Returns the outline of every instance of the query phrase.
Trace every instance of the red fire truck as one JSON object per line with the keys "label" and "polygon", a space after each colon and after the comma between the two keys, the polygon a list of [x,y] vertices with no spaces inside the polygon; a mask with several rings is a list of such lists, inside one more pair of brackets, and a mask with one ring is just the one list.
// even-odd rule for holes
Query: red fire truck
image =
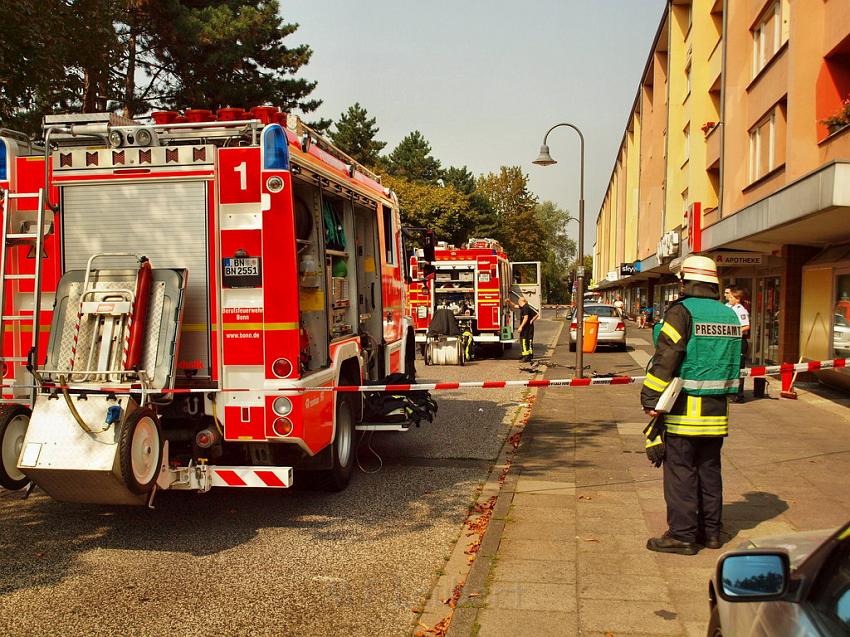
{"label": "red fire truck", "polygon": [[491,346],[498,354],[515,341],[515,315],[507,301],[512,294],[514,303],[520,295],[526,296],[533,308],[541,308],[540,287],[540,264],[536,262],[511,263],[499,242],[493,239],[472,239],[460,249],[441,241],[437,243],[433,264],[436,273],[429,277],[423,277],[422,266],[423,256],[421,252],[409,258],[411,282],[408,286],[408,313],[412,316],[416,335],[416,343],[426,343],[426,333],[435,309],[444,307],[451,309],[460,320],[470,320],[473,324],[473,338],[476,343]]}
{"label": "red fire truck", "polygon": [[154,113],[152,123],[120,119],[111,113],[47,116],[43,148],[33,147],[22,135],[0,132],[0,187],[3,196],[2,261],[3,403],[0,412],[0,485],[19,489],[32,482],[58,500],[136,504],[152,501],[155,490],[224,487],[290,487],[294,468],[307,470],[331,489],[344,489],[353,470],[356,429],[405,429],[400,423],[362,422],[363,404],[360,393],[301,389],[366,384],[394,373],[413,373],[414,337],[411,319],[404,316],[403,260],[397,199],[377,177],[294,117],[271,107],[228,109]]}

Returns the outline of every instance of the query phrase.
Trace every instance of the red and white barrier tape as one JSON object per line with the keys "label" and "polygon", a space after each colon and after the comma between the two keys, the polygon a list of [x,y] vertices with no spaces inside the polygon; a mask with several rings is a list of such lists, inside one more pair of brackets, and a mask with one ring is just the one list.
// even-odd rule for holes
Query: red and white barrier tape
{"label": "red and white barrier tape", "polygon": [[[239,392],[266,393],[270,394],[316,392],[389,392],[396,393],[412,391],[441,391],[473,388],[478,389],[501,389],[511,387],[583,387],[595,385],[620,385],[633,384],[644,380],[645,376],[610,376],[606,377],[494,381],[476,381],[417,384],[364,385],[358,386],[335,386],[267,388],[250,389],[242,388],[203,389],[199,388],[148,389],[143,391],[147,394],[234,393]],[[847,360],[842,358],[825,361],[815,361],[797,364],[788,363],[772,366],[759,366],[741,369],[741,377],[762,377],[772,375],[792,374],[796,372],[812,372],[821,370],[845,368]],[[123,394],[142,393],[141,388],[113,387],[94,387],[79,385],[62,386],[54,385],[44,385],[48,389],[64,389],[90,392]],[[20,385],[2,384],[1,388],[33,388],[33,385]]]}

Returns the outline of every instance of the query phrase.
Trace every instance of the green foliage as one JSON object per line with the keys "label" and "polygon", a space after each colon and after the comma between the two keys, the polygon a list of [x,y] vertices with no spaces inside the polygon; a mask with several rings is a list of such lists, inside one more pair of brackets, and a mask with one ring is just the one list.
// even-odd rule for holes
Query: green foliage
{"label": "green foliage", "polygon": [[310,59],[312,52],[308,45],[289,47],[283,41],[297,30],[299,25],[283,21],[278,0],[216,0],[204,2],[167,0],[163,2],[144,3],[151,9],[149,15],[153,21],[153,27],[147,35],[155,60],[149,63],[143,61],[141,66],[151,74],[161,71],[158,89],[151,94],[150,101],[177,108],[190,107],[218,108],[229,105],[237,106],[270,103],[287,110],[299,110],[304,113],[313,112],[322,101],[308,98],[317,83],[293,77]]}
{"label": "green foliage", "polygon": [[536,196],[528,190],[528,177],[519,166],[510,167],[502,166],[498,174],[492,173],[479,177],[476,186],[476,193],[489,203],[495,227],[493,235],[501,242],[513,261],[528,261],[543,260],[545,253],[543,230],[535,214]]}
{"label": "green foliage", "polygon": [[568,212],[559,208],[552,201],[545,201],[535,206],[535,214],[543,230],[546,249],[546,255],[542,262],[542,273],[544,296],[549,303],[566,303],[569,299],[569,288],[564,279],[568,278],[570,264],[576,254],[576,243],[567,234],[567,225],[571,218]]}
{"label": "green foliage", "polygon": [[463,194],[470,195],[474,192],[476,185],[476,179],[466,166],[460,168],[456,167],[450,167],[444,171],[442,177],[446,185],[450,185]]}
{"label": "green foliage", "polygon": [[469,198],[450,186],[443,187],[431,184],[413,181],[399,177],[385,176],[382,183],[393,190],[399,198],[402,223],[405,226],[428,228],[434,230],[438,238],[458,245],[466,241],[470,234],[470,207]]}
{"label": "green foliage", "polygon": [[[309,60],[312,52],[308,45],[289,47],[284,42],[299,26],[282,20],[278,0],[40,0],[18,0],[0,3],[0,22],[5,33],[0,41],[0,118],[4,126],[14,126],[36,133],[42,114],[62,110],[104,111],[122,108],[129,115],[155,108],[250,106],[268,103],[309,114],[322,103],[310,97],[316,82],[294,77]],[[316,123],[320,128],[330,123],[325,120]]]}
{"label": "green foliage", "polygon": [[376,126],[376,118],[369,118],[366,110],[359,103],[355,103],[342,113],[335,125],[335,130],[329,134],[335,145],[358,161],[368,166],[376,166],[379,155],[387,143],[374,140],[380,129]]}
{"label": "green foliage", "polygon": [[413,181],[435,184],[441,175],[441,163],[431,155],[431,147],[420,131],[416,130],[406,136],[390,154],[386,161],[387,170],[391,175]]}
{"label": "green foliage", "polygon": [[62,0],[17,0],[13,2],[0,2],[0,22],[3,26],[3,35],[0,39],[0,122],[3,126],[34,134],[39,131],[43,114],[61,110],[78,109],[85,103],[106,107],[107,100],[116,95],[121,83],[110,74],[110,63],[115,60],[119,46],[118,37],[111,24],[121,16],[116,0],[79,0],[73,3]]}

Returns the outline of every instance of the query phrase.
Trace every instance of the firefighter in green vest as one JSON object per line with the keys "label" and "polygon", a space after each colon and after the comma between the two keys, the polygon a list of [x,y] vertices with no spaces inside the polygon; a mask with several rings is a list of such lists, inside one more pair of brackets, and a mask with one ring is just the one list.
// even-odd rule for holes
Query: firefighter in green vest
{"label": "firefighter in green vest", "polygon": [[[656,349],[641,390],[641,403],[645,412],[662,425],[647,433],[647,456],[657,465],[662,464],[668,528],[662,536],[648,539],[647,548],[654,551],[693,555],[703,546],[714,549],[721,547],[722,482],[721,473],[721,448],[728,431],[729,397],[737,393],[741,350],[741,325],[734,311],[717,300],[719,296],[719,284],[714,260],[693,254],[685,259],[680,270],[681,296],[667,310],[657,330]],[[682,380],[681,391],[666,413],[660,414],[655,408],[674,377]]]}

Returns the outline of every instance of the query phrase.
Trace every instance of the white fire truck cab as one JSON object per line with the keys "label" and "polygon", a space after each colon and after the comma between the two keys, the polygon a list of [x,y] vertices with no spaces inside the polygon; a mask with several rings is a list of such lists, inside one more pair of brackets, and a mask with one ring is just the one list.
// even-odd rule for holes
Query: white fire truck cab
{"label": "white fire truck cab", "polygon": [[404,316],[403,262],[397,198],[374,175],[294,117],[271,107],[228,109],[154,113],[152,123],[120,119],[111,113],[47,116],[43,156],[19,136],[0,133],[0,188],[3,192],[2,264],[3,402],[0,412],[0,485],[20,489],[31,481],[55,498],[69,501],[129,504],[150,503],[156,490],[222,487],[290,487],[294,470],[304,468],[335,490],[346,487],[355,461],[357,429],[405,429],[404,423],[364,422],[361,393],[332,390],[413,372],[414,336],[410,318]]}
{"label": "white fire truck cab", "polygon": [[520,296],[526,296],[531,306],[539,311],[541,305],[540,262],[523,262],[511,263],[499,242],[488,238],[478,239],[472,238],[460,249],[441,241],[437,243],[433,265],[435,272],[430,276],[423,276],[423,256],[421,252],[411,256],[409,262],[411,282],[408,287],[408,313],[412,316],[416,334],[416,343],[426,343],[428,327],[435,310],[441,308],[452,309],[459,321],[470,321],[474,342],[494,348],[497,355],[516,341],[515,331],[518,321],[508,300],[517,301]]}

